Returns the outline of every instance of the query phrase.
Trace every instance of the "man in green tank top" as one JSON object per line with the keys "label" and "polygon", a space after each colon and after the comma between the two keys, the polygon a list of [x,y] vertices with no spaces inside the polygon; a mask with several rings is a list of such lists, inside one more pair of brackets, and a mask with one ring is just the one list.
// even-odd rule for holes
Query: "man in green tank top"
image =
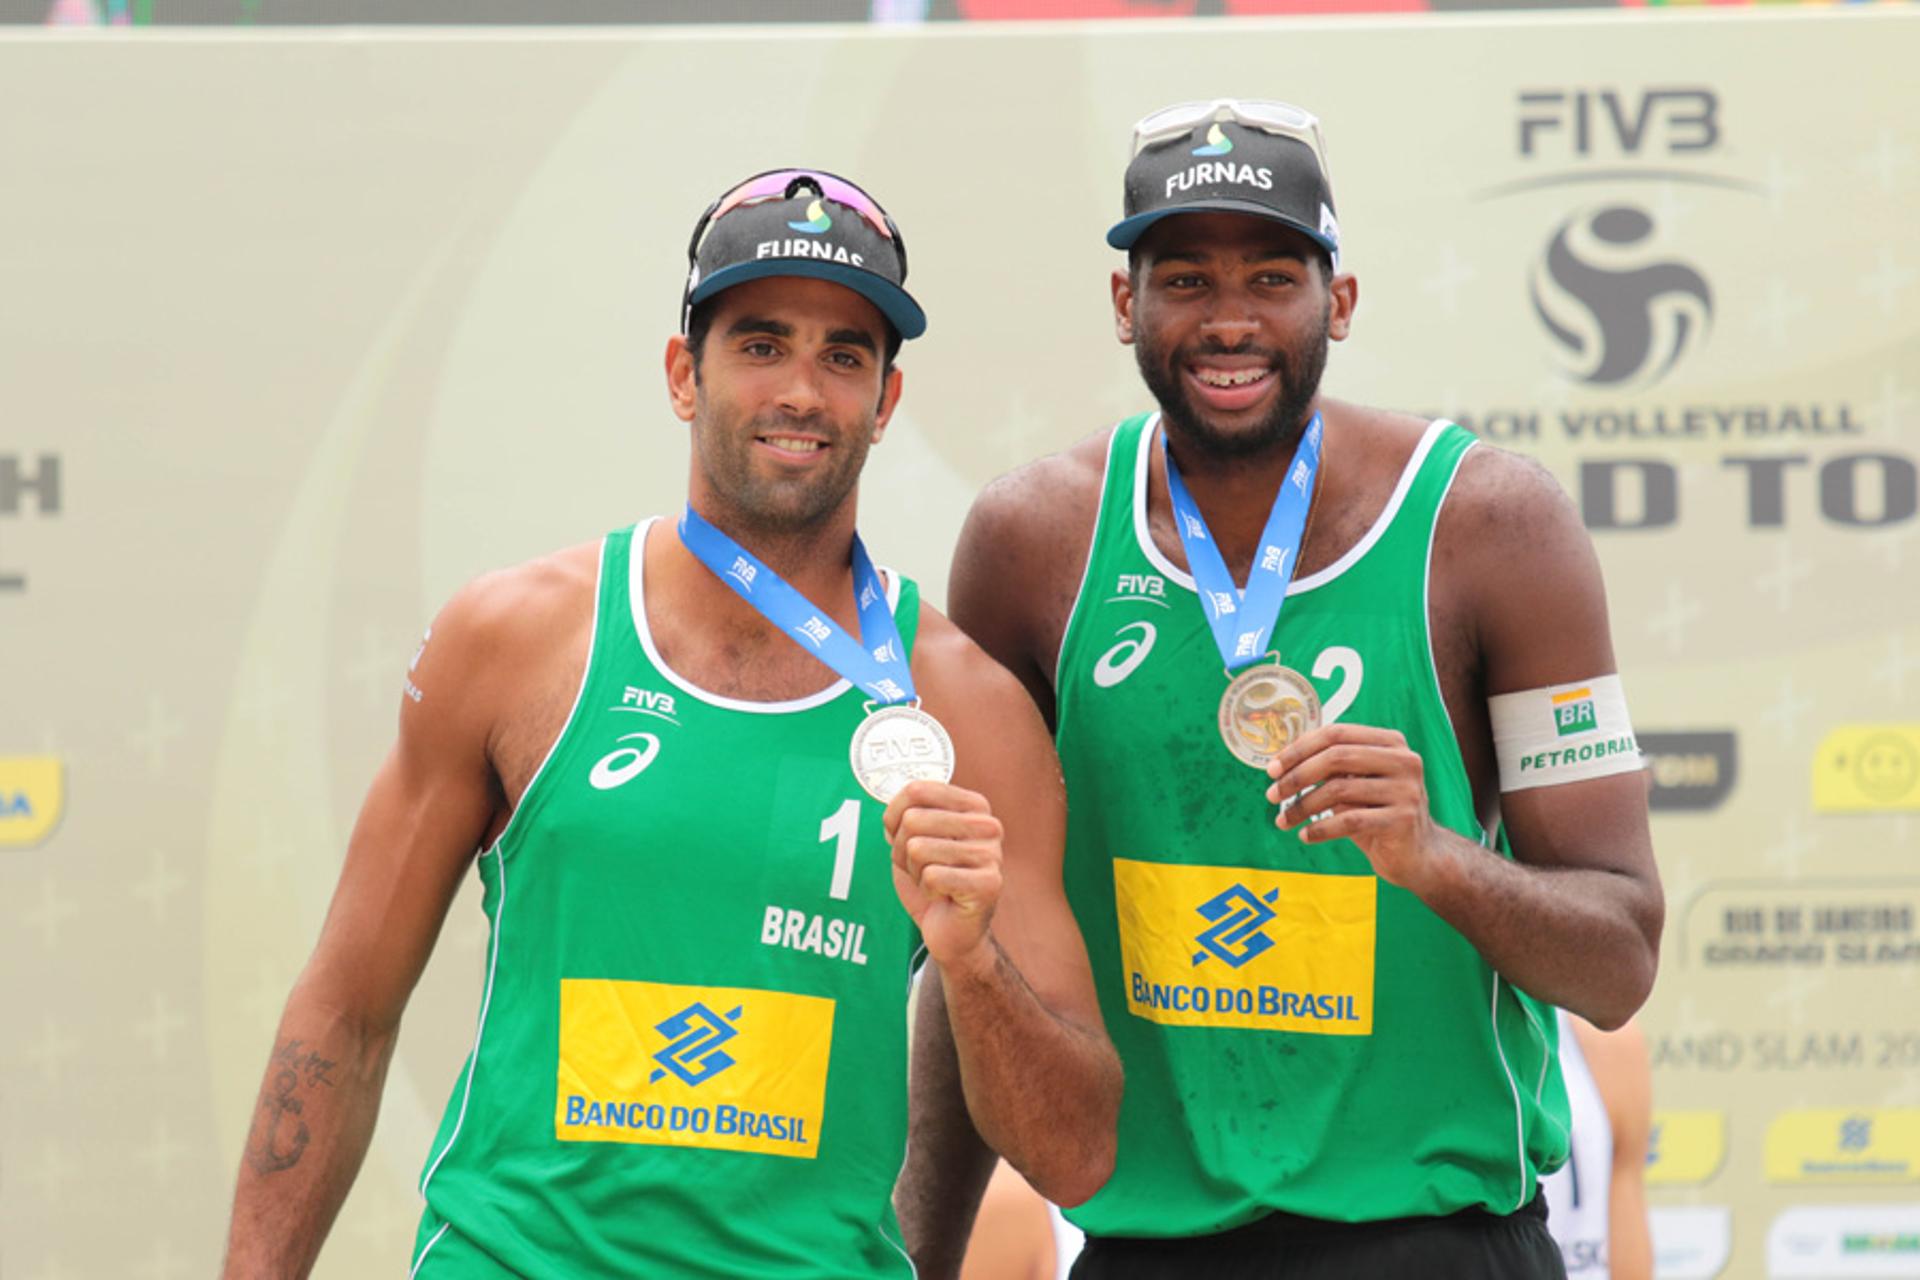
{"label": "man in green tank top", "polygon": [[[1578,515],[1545,471],[1451,426],[1330,400],[1318,389],[1330,341],[1348,336],[1359,288],[1344,270],[1319,121],[1283,103],[1221,100],[1172,106],[1140,121],[1125,182],[1124,218],[1107,237],[1129,260],[1111,279],[1115,321],[1159,407],[1000,479],[977,499],[956,553],[950,596],[956,621],[1023,680],[1054,728],[1070,794],[1067,891],[1086,939],[1106,1023],[1128,1073],[1115,1174],[1068,1217],[1089,1235],[1075,1277],[1554,1276],[1561,1270],[1538,1200],[1538,1175],[1565,1160],[1566,1102],[1554,1059],[1554,1004],[1616,1027],[1644,1000],[1653,980],[1663,908],[1647,830],[1644,781],[1614,666],[1600,573]],[[967,1203],[979,1184],[978,1141],[957,1129],[913,1150],[902,1198]]]}
{"label": "man in green tank top", "polygon": [[891,1200],[908,1141],[906,992],[918,954],[948,1071],[913,1102],[945,1123],[962,1113],[1048,1195],[1081,1203],[1110,1172],[1121,1080],[1061,880],[1064,791],[1044,725],[1019,683],[920,597],[913,581],[875,569],[855,531],[858,480],[902,393],[897,347],[923,330],[897,226],[863,190],[828,173],[787,169],[751,177],[710,206],[693,235],[681,330],[666,346],[668,396],[693,441],[688,509],[472,582],[439,613],[408,675],[397,743],[367,793],[322,935],[284,1011],[239,1175],[225,1275],[306,1275],[365,1154],[402,1011],[467,867],[478,866],[491,933],[478,1029],[420,1179],[426,1205],[408,1272],[413,1277],[910,1277],[914,1272]]}

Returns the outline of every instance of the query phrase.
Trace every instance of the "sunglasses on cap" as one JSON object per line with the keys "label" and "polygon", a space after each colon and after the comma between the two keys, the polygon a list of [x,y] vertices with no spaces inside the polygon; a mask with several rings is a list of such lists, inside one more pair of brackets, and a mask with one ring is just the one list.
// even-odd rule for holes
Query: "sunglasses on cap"
{"label": "sunglasses on cap", "polygon": [[1137,156],[1148,147],[1189,134],[1202,123],[1231,121],[1272,135],[1292,138],[1308,145],[1325,181],[1331,186],[1330,169],[1326,158],[1324,136],[1317,116],[1291,104],[1272,100],[1223,99],[1192,101],[1162,108],[1140,119],[1134,127],[1131,156]]}
{"label": "sunglasses on cap", "polygon": [[815,195],[835,202],[856,212],[879,234],[893,243],[900,259],[902,278],[906,271],[906,252],[903,239],[889,215],[873,198],[851,182],[825,171],[785,169],[765,172],[747,179],[715,200],[696,223],[689,245],[688,256],[690,265],[697,263],[699,250],[714,223],[735,209],[768,201],[792,199],[802,189],[811,189]]}

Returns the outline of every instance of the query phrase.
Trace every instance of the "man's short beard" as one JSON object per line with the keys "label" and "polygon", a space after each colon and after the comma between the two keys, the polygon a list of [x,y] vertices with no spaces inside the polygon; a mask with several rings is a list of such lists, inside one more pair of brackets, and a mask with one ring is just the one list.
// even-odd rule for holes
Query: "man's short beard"
{"label": "man's short beard", "polygon": [[[1271,412],[1249,429],[1221,432],[1208,423],[1192,399],[1180,373],[1193,358],[1202,354],[1227,354],[1227,348],[1217,343],[1165,355],[1151,340],[1149,329],[1137,330],[1134,351],[1143,380],[1160,405],[1166,426],[1173,437],[1216,459],[1231,460],[1253,456],[1294,442],[1304,429],[1325,368],[1329,348],[1328,311],[1323,311],[1317,330],[1290,349],[1258,352],[1269,356],[1281,387]],[[1233,354],[1250,354],[1245,348]]]}

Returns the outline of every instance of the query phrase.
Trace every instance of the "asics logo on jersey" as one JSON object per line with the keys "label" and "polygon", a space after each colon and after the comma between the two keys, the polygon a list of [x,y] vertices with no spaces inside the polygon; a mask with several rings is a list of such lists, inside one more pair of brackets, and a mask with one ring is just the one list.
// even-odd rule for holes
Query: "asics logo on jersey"
{"label": "asics logo on jersey", "polygon": [[1263,897],[1255,895],[1241,884],[1236,884],[1195,908],[1203,918],[1214,923],[1198,935],[1196,940],[1202,950],[1193,955],[1192,963],[1197,966],[1212,956],[1237,969],[1272,947],[1274,942],[1261,930],[1278,914],[1269,905],[1278,898],[1279,888],[1270,889]]}
{"label": "asics logo on jersey", "polygon": [[613,710],[650,715],[678,726],[675,698],[672,694],[628,686],[623,689],[621,705]]}
{"label": "asics logo on jersey", "polygon": [[[1157,638],[1157,630],[1151,623],[1140,621],[1123,625],[1115,633],[1118,641],[1096,661],[1093,671],[1093,680],[1101,688],[1112,688],[1128,678],[1150,653]],[[1127,635],[1135,631],[1138,635]]]}
{"label": "asics logo on jersey", "polygon": [[640,745],[619,747],[596,762],[590,771],[589,782],[595,789],[604,791],[614,789],[630,781],[648,768],[659,753],[660,742],[657,735],[642,732],[622,735],[615,741],[623,743],[634,742]]}
{"label": "asics logo on jersey", "polygon": [[670,1073],[691,1086],[697,1086],[735,1064],[735,1059],[721,1047],[739,1034],[731,1024],[741,1016],[742,1007],[736,1006],[723,1019],[697,999],[678,1013],[657,1024],[655,1029],[671,1042],[652,1057],[661,1065],[650,1074],[650,1082],[657,1082]]}

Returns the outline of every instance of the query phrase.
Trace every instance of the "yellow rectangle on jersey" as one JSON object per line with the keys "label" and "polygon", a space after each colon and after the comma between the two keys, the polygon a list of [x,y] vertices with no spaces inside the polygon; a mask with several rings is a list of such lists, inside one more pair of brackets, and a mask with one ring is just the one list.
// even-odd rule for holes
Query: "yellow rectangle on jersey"
{"label": "yellow rectangle on jersey", "polygon": [[1817,750],[1811,772],[1814,810],[1834,813],[1920,811],[1920,723],[1885,723],[1837,726],[1828,733]]}
{"label": "yellow rectangle on jersey", "polygon": [[64,806],[64,783],[62,762],[56,756],[0,757],[0,847],[29,848],[43,841],[59,820]]}
{"label": "yellow rectangle on jersey", "polygon": [[1826,1108],[1789,1111],[1778,1116],[1767,1129],[1764,1158],[1767,1180],[1776,1183],[1811,1184],[1892,1184],[1920,1182],[1920,1108]]}
{"label": "yellow rectangle on jersey", "polygon": [[1258,1029],[1333,1035],[1372,1034],[1377,882],[1374,876],[1334,876],[1238,867],[1186,866],[1114,859],[1116,902],[1128,1012],[1161,1025]]}
{"label": "yellow rectangle on jersey", "polygon": [[835,1003],[832,999],[776,991],[601,979],[562,979],[560,997],[560,1040],[556,1136],[563,1141],[608,1141],[750,1152],[808,1159],[817,1157],[831,1052]]}
{"label": "yellow rectangle on jersey", "polygon": [[1650,1185],[1697,1185],[1705,1183],[1716,1174],[1724,1161],[1727,1145],[1727,1121],[1725,1112],[1702,1110],[1660,1110],[1653,1113],[1645,1182]]}

